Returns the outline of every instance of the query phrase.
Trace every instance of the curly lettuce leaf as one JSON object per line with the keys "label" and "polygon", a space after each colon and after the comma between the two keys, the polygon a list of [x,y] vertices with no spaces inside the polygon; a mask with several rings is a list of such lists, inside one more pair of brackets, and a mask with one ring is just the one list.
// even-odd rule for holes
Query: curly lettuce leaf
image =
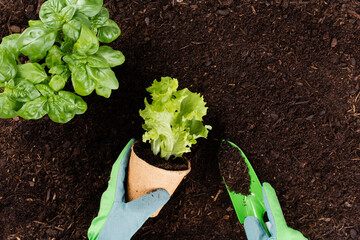
{"label": "curly lettuce leaf", "polygon": [[146,89],[150,94],[152,97],[153,101],[167,102],[170,98],[176,91],[178,87],[178,80],[174,78],[168,77],[162,77],[160,82],[159,80],[159,82],[155,79],[152,85]]}
{"label": "curly lettuce leaf", "polygon": [[178,80],[168,77],[163,77],[159,83],[156,79],[152,86],[146,89],[152,95],[152,100],[151,105],[145,97],[145,109],[139,111],[140,115],[145,121],[142,128],[146,131],[143,136],[143,142],[149,141],[154,155],[160,154],[161,157],[167,160],[172,156],[180,158],[183,154],[191,151],[191,145],[197,143],[196,139],[200,137],[206,138],[211,127],[207,125],[204,127],[202,120],[207,111],[203,97],[197,93],[193,93],[186,88],[177,92]]}

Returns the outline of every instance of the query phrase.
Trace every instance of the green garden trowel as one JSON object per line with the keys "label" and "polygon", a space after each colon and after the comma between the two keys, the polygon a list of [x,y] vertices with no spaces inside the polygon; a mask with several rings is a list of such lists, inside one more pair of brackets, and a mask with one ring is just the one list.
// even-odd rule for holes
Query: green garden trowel
{"label": "green garden trowel", "polygon": [[250,188],[250,194],[245,196],[240,193],[235,193],[234,191],[230,191],[228,186],[226,184],[224,177],[222,176],[224,182],[227,190],[232,202],[236,213],[239,220],[242,225],[246,217],[249,216],[254,216],[258,218],[263,226],[264,229],[268,229],[267,228],[264,221],[264,215],[266,211],[265,208],[263,199],[262,186],[254,170],[249,161],[245,155],[239,147],[233,143],[229,141],[223,140],[220,145],[229,144],[233,147],[237,148],[240,152],[248,168],[248,172],[250,176],[251,181]]}

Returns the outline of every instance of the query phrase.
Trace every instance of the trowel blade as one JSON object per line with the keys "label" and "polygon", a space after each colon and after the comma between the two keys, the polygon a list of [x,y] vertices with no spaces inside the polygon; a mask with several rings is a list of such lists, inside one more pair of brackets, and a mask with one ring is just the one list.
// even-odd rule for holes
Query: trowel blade
{"label": "trowel blade", "polygon": [[221,145],[227,144],[227,143],[239,150],[248,168],[248,172],[250,176],[251,181],[250,186],[250,195],[244,195],[240,193],[235,193],[234,191],[230,191],[228,186],[226,184],[224,176],[222,176],[224,182],[227,190],[232,202],[239,221],[243,224],[246,217],[249,216],[254,216],[258,218],[265,229],[267,229],[264,221],[263,217],[266,211],[263,199],[262,186],[250,162],[246,156],[240,148],[235,144],[227,140],[223,140]]}

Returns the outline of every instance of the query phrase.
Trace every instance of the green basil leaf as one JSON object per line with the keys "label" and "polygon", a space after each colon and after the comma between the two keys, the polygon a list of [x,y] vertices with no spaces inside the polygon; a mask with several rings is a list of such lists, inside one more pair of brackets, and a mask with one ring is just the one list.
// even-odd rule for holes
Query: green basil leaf
{"label": "green basil leaf", "polygon": [[65,123],[71,120],[75,115],[76,114],[80,114],[84,113],[87,109],[87,105],[82,99],[82,98],[70,92],[64,91],[60,91],[58,95],[56,95],[49,99],[49,112],[48,114],[51,120],[58,123]]}
{"label": "green basil leaf", "polygon": [[108,46],[101,46],[96,54],[101,56],[109,63],[110,67],[114,67],[123,64],[125,60],[125,57],[121,51],[115,50]]}
{"label": "green basil leaf", "polygon": [[51,47],[45,59],[46,64],[49,69],[50,69],[55,66],[63,64],[62,57],[65,55],[57,45],[55,45]]}
{"label": "green basil leaf", "polygon": [[61,74],[58,75],[61,76],[64,80],[65,78],[66,83],[69,78],[70,78],[71,74],[71,73],[69,69],[68,71],[64,72]]}
{"label": "green basil leaf", "polygon": [[56,37],[57,33],[56,31],[52,31],[48,29],[44,26],[35,26],[28,28],[22,33],[17,42],[18,46],[19,46],[20,52],[29,57],[31,61],[36,62],[41,60],[45,57],[47,52],[54,44]]}
{"label": "green basil leaf", "polygon": [[66,123],[70,121],[70,120],[74,118],[75,114],[73,113],[64,112],[63,105],[63,101],[56,99],[53,102],[49,103],[49,110],[48,115],[51,120],[57,123]]}
{"label": "green basil leaf", "polygon": [[13,79],[9,80],[9,81],[5,83],[6,89],[11,89],[15,88],[16,84],[15,86],[15,81],[16,80]]}
{"label": "green basil leaf", "polygon": [[57,43],[61,44],[63,41],[63,35],[61,31],[57,31],[56,34],[55,44],[56,43]]}
{"label": "green basil leaf", "polygon": [[[62,28],[63,34],[64,34],[64,38],[66,38],[70,40],[72,40],[73,44],[79,37],[80,33],[80,29],[77,28],[76,25],[74,25],[70,23],[65,23]],[[64,49],[64,47],[60,47],[62,48],[63,51]],[[69,42],[71,41],[67,41],[67,45]],[[65,48],[68,49],[70,48]]]}
{"label": "green basil leaf", "polygon": [[74,54],[69,54],[71,55],[66,55],[63,59],[69,66],[70,67],[74,67],[82,65],[84,65],[88,62],[87,61],[88,56],[86,55]]}
{"label": "green basil leaf", "polygon": [[81,96],[86,96],[92,93],[92,92],[95,88],[96,84],[95,81],[88,76],[88,73],[84,65],[79,65],[81,66],[77,66],[70,68],[71,72],[71,78],[74,89],[77,94]]}
{"label": "green basil leaf", "polygon": [[44,69],[40,64],[36,63],[25,63],[27,64],[18,65],[18,69],[17,76],[18,78],[22,78],[31,82],[35,84],[40,83],[46,80],[48,76]]}
{"label": "green basil leaf", "polygon": [[85,101],[79,96],[71,92],[65,91],[60,91],[58,95],[60,97],[66,101],[67,102],[66,107],[66,111],[71,112],[77,114],[83,114],[87,109],[87,105]]}
{"label": "green basil leaf", "polygon": [[74,6],[66,6],[66,7],[62,9],[60,14],[64,20],[64,21],[68,22],[72,20],[73,16],[74,16],[76,11],[76,7]]}
{"label": "green basil leaf", "polygon": [[48,98],[54,95],[55,93],[53,89],[47,85],[43,84],[37,84],[39,85],[35,85],[36,89],[41,93],[41,95]]}
{"label": "green basil leaf", "polygon": [[45,2],[44,2],[40,8],[39,17],[43,23],[44,23],[48,26],[54,29],[60,29],[64,22],[64,20],[61,14],[61,10],[66,6],[65,0],[49,0]]}
{"label": "green basil leaf", "polygon": [[0,45],[0,82],[3,82],[8,81],[14,78],[16,74],[17,68],[17,64],[14,57],[5,46]]}
{"label": "green basil leaf", "polygon": [[29,20],[28,23],[30,27],[38,26],[42,26],[45,24],[40,20]]}
{"label": "green basil leaf", "polygon": [[75,5],[79,11],[85,14],[86,16],[91,17],[96,16],[94,15],[98,14],[101,9],[103,4],[103,0],[66,0],[67,5]]}
{"label": "green basil leaf", "polygon": [[88,57],[89,56],[80,54],[74,53],[70,55],[72,59],[73,58],[75,60],[77,65],[79,65],[79,63],[83,63],[83,64],[87,63],[87,59]]}
{"label": "green basil leaf", "polygon": [[18,112],[17,112],[19,116],[23,118],[28,120],[31,119],[39,119],[46,115],[48,106],[47,105],[47,98],[42,96],[35,99],[24,104]]}
{"label": "green basil leaf", "polygon": [[54,91],[58,91],[64,88],[65,85],[67,81],[68,80],[63,77],[64,76],[58,75],[53,75],[49,83],[49,85]]}
{"label": "green basil leaf", "polygon": [[104,43],[109,43],[115,40],[120,36],[121,32],[121,31],[117,24],[113,21],[109,19],[103,26],[99,28],[98,37],[99,41],[103,42]]}
{"label": "green basil leaf", "polygon": [[109,68],[110,66],[105,58],[100,55],[91,55],[87,57],[87,66],[98,68]]}
{"label": "green basil leaf", "polygon": [[98,28],[105,24],[105,23],[109,18],[109,12],[106,8],[102,7],[99,13],[91,19],[92,27],[94,28]]}
{"label": "green basil leaf", "polygon": [[79,39],[77,41],[74,45],[74,47],[73,52],[78,53],[84,55],[89,55],[94,54],[98,51],[99,47],[99,42],[95,35],[87,26],[83,24],[82,27]]}
{"label": "green basil leaf", "polygon": [[118,89],[119,85],[119,84],[114,72],[109,68],[95,68],[87,66],[86,68],[89,78],[93,80],[103,87],[106,87],[112,89]]}
{"label": "green basil leaf", "polygon": [[70,71],[69,70],[69,69],[67,65],[57,65],[53,67],[49,70],[49,73],[58,75],[65,74]]}
{"label": "green basil leaf", "polygon": [[105,97],[105,98],[109,98],[111,94],[112,89],[106,87],[100,86],[102,85],[97,85],[96,87],[96,91],[97,95]]}
{"label": "green basil leaf", "polygon": [[65,85],[71,74],[68,66],[66,65],[59,65],[55,66],[48,71],[52,74],[53,74],[49,83],[49,86],[56,91],[58,91],[64,88]]}
{"label": "green basil leaf", "polygon": [[74,42],[76,42],[78,39],[80,35],[80,32],[83,24],[90,28],[91,26],[91,24],[89,18],[85,15],[79,12],[76,12],[72,19],[63,25],[62,29],[65,37],[72,40]]}
{"label": "green basil leaf", "polygon": [[20,36],[20,34],[15,33],[17,34],[12,34],[7,36],[3,38],[2,39],[1,45],[5,46],[8,50],[12,54],[14,58],[18,58],[18,57],[20,54],[19,47],[18,49],[17,41]]}
{"label": "green basil leaf", "polygon": [[69,5],[76,5],[76,4],[78,0],[66,0],[66,4]]}
{"label": "green basil leaf", "polygon": [[0,118],[12,118],[16,116],[17,116],[17,114],[16,110],[19,105],[17,102],[6,94],[4,93],[0,93]]}
{"label": "green basil leaf", "polygon": [[74,67],[78,64],[76,64],[76,59],[72,57],[73,54],[69,55],[67,55],[63,57],[64,62],[66,62],[69,66],[70,67]]}
{"label": "green basil leaf", "polygon": [[68,53],[70,52],[74,44],[74,41],[69,38],[65,37],[63,38],[65,38],[63,42],[62,42],[60,46],[60,50],[63,52]]}
{"label": "green basil leaf", "polygon": [[4,92],[6,92],[6,93],[17,101],[22,102],[27,102],[32,100],[40,96],[40,94],[35,87],[33,83],[24,79],[18,78],[14,80],[9,81],[5,88]]}

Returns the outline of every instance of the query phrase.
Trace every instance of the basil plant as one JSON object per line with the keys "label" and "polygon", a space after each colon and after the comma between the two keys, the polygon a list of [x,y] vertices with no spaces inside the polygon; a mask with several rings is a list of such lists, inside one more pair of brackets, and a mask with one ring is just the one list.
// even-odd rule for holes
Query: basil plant
{"label": "basil plant", "polygon": [[[121,32],[117,24],[109,18],[109,11],[103,7],[103,0],[48,0],[42,4],[39,14],[40,20],[30,20],[28,28],[21,34],[14,34],[4,37],[0,45],[0,118],[11,118],[19,116],[25,119],[39,119],[47,114],[52,121],[59,123],[65,123],[69,121],[77,114],[83,114],[87,109],[87,105],[81,96],[87,96],[95,90],[98,95],[109,98],[112,91],[118,89],[119,85],[117,78],[111,68],[123,64],[125,58],[122,52],[113,49],[106,45],[100,45],[100,43],[110,43],[119,37]],[[70,80],[75,91],[71,92],[63,89]],[[25,63],[21,63],[19,59],[21,53],[30,59]]]}

